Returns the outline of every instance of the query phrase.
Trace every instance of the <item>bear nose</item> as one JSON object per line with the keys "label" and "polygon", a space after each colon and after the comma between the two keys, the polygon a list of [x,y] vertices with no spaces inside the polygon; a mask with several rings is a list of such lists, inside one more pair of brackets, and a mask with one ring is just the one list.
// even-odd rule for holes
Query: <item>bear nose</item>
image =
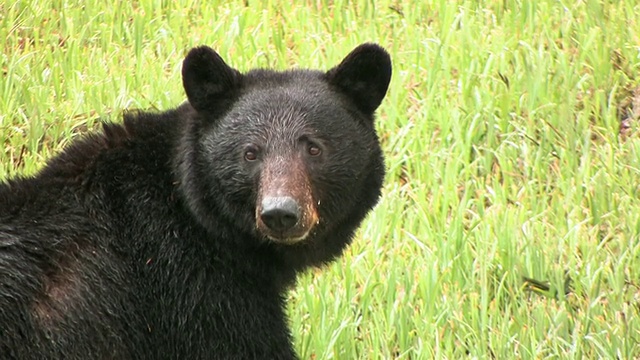
{"label": "bear nose", "polygon": [[260,215],[262,222],[270,229],[274,231],[283,232],[292,228],[297,223],[300,216],[300,212],[298,204],[292,197],[285,196],[283,197],[267,197],[262,202],[262,209]]}

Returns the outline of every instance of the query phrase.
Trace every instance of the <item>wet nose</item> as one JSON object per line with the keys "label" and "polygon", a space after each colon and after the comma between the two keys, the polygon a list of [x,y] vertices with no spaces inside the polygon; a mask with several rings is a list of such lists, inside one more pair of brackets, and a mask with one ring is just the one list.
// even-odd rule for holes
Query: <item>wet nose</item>
{"label": "wet nose", "polygon": [[297,223],[300,216],[300,212],[298,204],[292,197],[285,196],[283,197],[268,197],[263,200],[261,205],[262,209],[260,215],[262,222],[270,229],[274,231],[282,232],[290,229]]}

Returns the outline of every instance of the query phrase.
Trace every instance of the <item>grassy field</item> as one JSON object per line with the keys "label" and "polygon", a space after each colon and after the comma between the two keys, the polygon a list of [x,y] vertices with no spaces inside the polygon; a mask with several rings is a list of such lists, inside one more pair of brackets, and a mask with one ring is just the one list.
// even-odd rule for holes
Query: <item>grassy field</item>
{"label": "grassy field", "polygon": [[181,60],[191,46],[205,44],[215,47],[232,66],[244,70],[255,67],[332,67],[358,43],[375,40],[388,49],[394,61],[394,73],[389,92],[379,111],[378,127],[387,157],[388,175],[381,203],[367,220],[350,250],[333,266],[303,276],[291,293],[290,320],[298,352],[303,359],[510,359],[640,359],[640,6],[634,0],[614,1],[459,1],[411,0],[285,2],[165,0],[119,1],[12,1],[0,3],[0,146],[0,178],[35,173],[43,163],[81,133],[95,128],[101,119],[116,120],[126,108],[169,109],[185,100],[180,77]]}

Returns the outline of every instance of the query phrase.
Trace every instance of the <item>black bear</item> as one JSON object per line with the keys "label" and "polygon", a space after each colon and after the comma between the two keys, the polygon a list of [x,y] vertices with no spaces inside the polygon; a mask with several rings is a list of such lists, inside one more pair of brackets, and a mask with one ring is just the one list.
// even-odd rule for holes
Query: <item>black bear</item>
{"label": "black bear", "polygon": [[391,61],[387,52],[376,44],[363,44],[352,51],[340,64],[326,72],[311,70],[252,70],[243,74],[227,65],[219,55],[208,47],[193,48],[183,61],[182,78],[188,101],[175,109],[160,113],[138,112],[125,114],[122,124],[104,124],[103,131],[80,138],[53,159],[34,177],[11,179],[0,185],[0,359],[296,359],[285,313],[285,294],[301,271],[334,260],[350,242],[361,221],[378,201],[384,176],[383,156],[374,127],[374,113],[386,94],[391,75]]}

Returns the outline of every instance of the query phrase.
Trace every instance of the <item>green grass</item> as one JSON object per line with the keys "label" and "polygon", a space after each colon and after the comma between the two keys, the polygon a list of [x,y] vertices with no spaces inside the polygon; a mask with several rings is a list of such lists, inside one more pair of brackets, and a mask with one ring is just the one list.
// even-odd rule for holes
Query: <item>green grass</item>
{"label": "green grass", "polygon": [[[462,1],[408,0],[287,2],[156,0],[102,2],[90,1],[19,1],[0,4],[0,145],[0,178],[33,173],[78,134],[94,128],[100,118],[117,119],[125,108],[169,109],[184,100],[180,76],[181,59],[193,45],[209,44],[238,69],[297,66],[329,69],[360,42],[377,41],[388,49],[395,63],[390,91],[379,111],[378,126],[387,157],[388,175],[381,203],[363,225],[356,242],[338,262],[327,268],[304,275],[291,293],[290,320],[298,352],[304,359],[453,359],[464,358],[527,359],[640,358],[640,132],[635,118],[623,137],[619,132],[621,118],[630,111],[629,98],[640,82],[640,7],[634,0],[612,1]],[[548,283],[549,290],[532,287],[523,277]],[[569,292],[564,291],[566,278],[571,278]]]}

